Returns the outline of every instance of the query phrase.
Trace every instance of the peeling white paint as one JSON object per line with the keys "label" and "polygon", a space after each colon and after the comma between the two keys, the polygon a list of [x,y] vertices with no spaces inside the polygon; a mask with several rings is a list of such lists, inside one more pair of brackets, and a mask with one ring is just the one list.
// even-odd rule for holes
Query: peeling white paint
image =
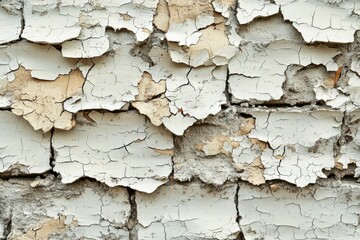
{"label": "peeling white paint", "polygon": [[281,98],[283,94],[282,86],[285,80],[285,72],[289,65],[297,65],[306,66],[311,64],[324,65],[328,71],[335,71],[339,68],[332,58],[340,53],[338,50],[321,45],[317,47],[302,45],[292,42],[283,40],[279,41],[271,42],[267,47],[254,44],[246,44],[235,56],[229,63],[229,70],[230,74],[229,83],[229,89],[233,96],[235,102],[246,100],[252,100],[263,101],[276,100]]}
{"label": "peeling white paint", "polygon": [[5,0],[1,2],[0,7],[0,44],[2,44],[17,40],[20,38],[20,34],[22,29],[22,1],[18,0]]}
{"label": "peeling white paint", "polygon": [[28,123],[24,120],[7,111],[0,111],[0,173],[11,172],[15,175],[20,174],[36,174],[43,173],[51,169],[49,162],[50,156],[50,134],[44,134],[39,131],[34,131]]}
{"label": "peeling white paint", "polygon": [[164,129],[159,127],[155,127],[142,116],[132,111],[128,112],[115,114],[111,113],[102,113],[92,112],[81,117],[81,113],[77,115],[78,122],[78,126],[70,132],[60,131],[56,131],[53,140],[53,146],[56,152],[56,160],[54,170],[60,173],[63,183],[69,183],[86,176],[93,178],[110,186],[127,186],[137,190],[149,193],[153,192],[156,188],[168,181],[168,177],[172,170],[172,164],[171,160],[173,144],[172,135]]}
{"label": "peeling white paint", "polygon": [[51,184],[45,187],[33,189],[30,185],[30,180],[26,180],[22,179],[9,182],[1,182],[0,189],[7,197],[0,197],[0,201],[6,204],[2,210],[8,210],[12,213],[9,217],[12,222],[10,231],[7,238],[12,240],[19,239],[97,239],[114,237],[122,239],[129,239],[129,234],[124,225],[128,221],[130,214],[130,204],[128,200],[128,195],[125,189],[121,188],[106,188],[96,183],[92,183],[87,181],[83,181],[66,186],[55,180],[50,178]]}
{"label": "peeling white paint", "polygon": [[333,147],[341,133],[342,112],[338,111],[320,110],[305,112],[298,110],[289,110],[285,111],[254,111],[248,112],[256,119],[254,129],[249,133],[249,137],[268,143],[269,147],[263,150],[261,157],[262,164],[264,165],[264,176],[266,180],[281,179],[295,184],[300,187],[313,183],[319,178],[326,178],[321,170],[333,168],[335,164],[333,157]]}
{"label": "peeling white paint", "polygon": [[136,193],[136,200],[138,212],[138,233],[139,239],[175,239],[179,238],[198,239],[202,238],[221,239],[235,239],[240,229],[236,221],[236,211],[234,203],[234,196],[236,192],[236,185],[225,185],[221,188],[213,191],[202,184],[198,183],[191,183],[187,185],[174,184],[174,185],[163,186],[151,195],[140,193]]}
{"label": "peeling white paint", "polygon": [[171,131],[173,133],[180,136],[183,135],[184,131],[189,127],[193,125],[196,121],[196,119],[189,117],[183,116],[183,114],[181,113],[177,113],[177,114],[169,116],[170,117],[164,117],[162,121],[165,127]]}
{"label": "peeling white paint", "polygon": [[269,0],[241,0],[238,2],[237,11],[237,18],[240,24],[245,24],[250,22],[254,19],[258,17],[265,17],[270,16],[276,14],[279,10],[279,6],[273,3]]}
{"label": "peeling white paint", "polygon": [[105,27],[96,27],[92,28],[82,28],[81,32],[77,39],[63,42],[61,51],[63,56],[69,58],[88,58],[100,56],[107,52],[109,48],[109,42],[108,38],[105,33]]}
{"label": "peeling white paint", "polygon": [[135,96],[138,94],[138,90],[137,86],[142,77],[143,71],[148,68],[148,63],[144,62],[140,57],[135,57],[130,54],[131,46],[120,46],[115,50],[114,54],[109,54],[93,60],[88,64],[88,71],[86,74],[86,80],[83,89],[83,95],[79,96],[75,96],[71,98],[64,103],[65,110],[72,112],[77,112],[81,110],[94,109],[120,110],[125,104],[135,100]]}
{"label": "peeling white paint", "polygon": [[301,189],[280,183],[276,183],[269,186],[255,187],[241,182],[238,197],[238,202],[239,212],[241,217],[240,224],[245,239],[278,239],[283,240],[294,239],[298,240],[313,239],[356,239],[360,237],[360,232],[358,228],[359,210],[358,201],[357,197],[360,192],[359,186],[353,182],[340,182],[327,180],[320,184]]}
{"label": "peeling white paint", "polygon": [[[153,29],[152,20],[159,0],[142,1],[136,0],[126,0],[121,2],[111,1],[94,1],[90,2],[86,1],[71,1],[63,0],[59,2],[55,1],[49,1],[45,3],[37,0],[25,1],[24,10],[25,26],[22,37],[34,42],[54,43],[58,44],[68,40],[79,38],[84,44],[76,54],[89,55],[93,55],[98,54],[104,50],[107,40],[104,36],[106,27],[110,27],[116,30],[127,29],[135,34],[138,41],[143,41],[148,38]],[[88,33],[86,29],[98,28],[102,29],[94,35]],[[80,46],[72,41],[71,47],[76,49]],[[84,36],[89,37],[87,41],[82,41]],[[69,42],[64,47],[69,48]],[[65,55],[71,54],[66,50]],[[98,49],[100,44],[102,50]]]}
{"label": "peeling white paint", "polygon": [[6,79],[10,81],[14,80],[14,72],[21,66],[30,71],[33,78],[44,80],[54,80],[61,74],[68,74],[73,69],[75,69],[76,60],[64,59],[56,48],[48,45],[42,45],[25,42],[21,42],[7,46],[0,47],[0,79]]}
{"label": "peeling white paint", "polygon": [[291,21],[293,25],[301,34],[305,41],[310,43],[315,41],[328,42],[348,43],[354,41],[354,32],[360,28],[360,20],[359,16],[360,10],[360,5],[357,0],[339,1],[329,1],[307,0],[274,0],[281,8],[281,12],[285,20]]}
{"label": "peeling white paint", "polygon": [[169,8],[170,17],[170,21],[168,30],[166,34],[167,41],[179,42],[179,45],[184,45],[189,46],[197,43],[199,39],[202,34],[199,30],[208,26],[214,23],[213,8],[210,0],[201,1],[191,0],[167,0]]}
{"label": "peeling white paint", "polygon": [[175,134],[180,135],[197,120],[205,118],[211,114],[217,114],[221,109],[221,105],[226,103],[225,90],[227,70],[225,66],[218,67],[212,66],[193,68],[171,62],[169,54],[162,49],[158,48],[153,48],[149,54],[155,64],[148,70],[151,74],[155,82],[162,80],[166,80],[166,90],[165,95],[169,102],[170,111],[174,116],[164,117],[162,121],[167,128]]}
{"label": "peeling white paint", "polygon": [[68,75],[60,76],[54,81],[40,81],[30,77],[30,73],[21,67],[14,72],[15,78],[11,83],[6,81],[0,88],[0,96],[3,97],[9,101],[9,106],[15,115],[22,116],[32,125],[35,130],[41,129],[45,132],[50,131],[53,127],[68,130],[75,126],[75,121],[71,113],[64,111],[62,102],[66,99],[74,95],[81,93],[81,89],[84,81],[84,79],[79,71],[73,71]]}
{"label": "peeling white paint", "polygon": [[237,52],[238,48],[230,44],[227,36],[225,32],[226,28],[225,27],[224,19],[222,19],[220,23],[214,26],[212,25],[204,29],[200,30],[201,34],[197,43],[192,45],[187,48],[179,45],[175,43],[169,43],[169,52],[172,61],[186,64],[190,66],[197,67],[203,65],[218,65],[216,66],[226,65],[229,61]]}

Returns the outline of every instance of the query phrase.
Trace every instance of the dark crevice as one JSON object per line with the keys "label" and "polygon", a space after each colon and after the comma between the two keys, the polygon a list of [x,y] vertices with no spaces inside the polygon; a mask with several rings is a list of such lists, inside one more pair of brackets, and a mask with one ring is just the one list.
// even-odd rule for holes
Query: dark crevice
{"label": "dark crevice", "polygon": [[244,236],[243,232],[240,232],[237,236],[235,240],[246,240]]}
{"label": "dark crevice", "polygon": [[137,216],[137,212],[136,195],[136,191],[128,187],[125,189],[127,189],[130,205],[130,215],[127,222],[125,223],[126,227],[129,232],[129,239],[132,240],[138,240],[137,229],[137,222],[138,224]]}
{"label": "dark crevice", "polygon": [[55,151],[53,147],[53,138],[55,130],[53,127],[50,132],[51,133],[50,142],[50,160],[49,164],[51,167],[53,169],[55,165]]}
{"label": "dark crevice", "polygon": [[273,100],[275,101],[270,101],[262,103],[254,103],[245,101],[243,102],[231,103],[232,106],[238,106],[243,107],[248,104],[249,108],[258,108],[256,107],[262,108],[266,107],[267,108],[289,108],[300,107],[298,108],[307,107],[314,107],[312,108],[320,107],[330,109],[334,109],[326,105],[326,103],[322,100],[321,100],[314,102],[298,102],[295,104],[286,103]]}
{"label": "dark crevice", "polygon": [[3,234],[4,238],[2,239],[8,239],[9,236],[12,230],[12,217],[13,215],[11,211],[9,218],[6,223],[6,224],[4,228],[4,232]]}
{"label": "dark crevice", "polygon": [[344,112],[343,115],[341,127],[341,134],[336,143],[333,150],[334,152],[334,157],[340,156],[341,155],[340,151],[342,146],[348,142],[350,142],[352,139],[353,138],[349,135],[346,134],[350,132],[350,130],[346,123],[346,112]]}
{"label": "dark crevice", "polygon": [[53,174],[53,172],[52,171],[48,171],[40,174],[36,174],[22,173],[15,173],[11,170],[9,171],[7,171],[0,174],[0,179],[2,180],[19,179],[32,179],[34,180],[39,177],[42,179],[45,179],[49,174]]}
{"label": "dark crevice", "polygon": [[225,108],[232,105],[232,94],[230,93],[229,80],[230,75],[229,68],[227,68],[227,74],[225,84],[226,84],[225,87],[225,91],[224,93],[226,97],[226,101],[227,101],[226,105],[223,105]]}
{"label": "dark crevice", "polygon": [[238,198],[239,200],[240,185],[238,181],[237,185],[236,192],[234,199],[235,206],[236,210],[236,221],[240,229],[240,231],[236,237],[236,240],[245,240],[244,235],[241,229],[240,223],[241,219],[241,216],[239,210],[239,205]]}
{"label": "dark crevice", "polygon": [[60,177],[60,174],[54,171],[56,156],[56,152],[53,146],[53,139],[55,131],[55,128],[53,127],[50,132],[51,133],[50,140],[50,153],[49,164],[51,168],[51,170],[47,172],[51,174],[52,174],[56,177]]}

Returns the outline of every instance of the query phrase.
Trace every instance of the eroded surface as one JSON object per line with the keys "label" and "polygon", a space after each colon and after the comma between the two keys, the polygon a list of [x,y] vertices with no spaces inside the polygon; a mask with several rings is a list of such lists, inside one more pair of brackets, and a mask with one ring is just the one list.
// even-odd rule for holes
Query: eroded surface
{"label": "eroded surface", "polygon": [[173,144],[172,135],[163,128],[154,126],[141,115],[133,111],[122,113],[105,113],[93,112],[81,114],[77,114],[79,125],[69,132],[65,131],[56,130],[53,139],[53,146],[56,153],[54,171],[60,173],[64,183],[70,183],[82,177],[91,177],[110,186],[128,186],[134,189],[148,193],[152,192],[158,187],[166,182],[172,170],[172,164],[171,160]]}
{"label": "eroded surface", "polygon": [[[5,181],[0,183],[0,189],[3,194],[0,198],[1,206],[1,219],[12,228],[7,233],[7,239],[77,239],[81,238],[92,239],[99,239],[103,238],[112,239],[129,239],[129,234],[125,226],[130,214],[130,204],[128,200],[128,195],[125,189],[117,187],[115,188],[110,188],[102,186],[97,183],[86,181],[77,182],[76,184],[64,185],[57,181],[50,175],[47,179],[37,180],[26,179],[13,180],[10,182]],[[5,235],[0,235],[1,239]]]}
{"label": "eroded surface", "polygon": [[245,239],[299,239],[355,239],[359,237],[360,233],[358,228],[359,210],[359,202],[358,195],[360,190],[358,185],[353,182],[342,182],[323,181],[321,184],[300,189],[279,183],[271,184],[270,186],[256,187],[243,183],[240,184],[238,199],[238,205],[241,218],[240,223]]}
{"label": "eroded surface", "polygon": [[136,199],[138,214],[138,233],[139,239],[174,239],[183,237],[193,239],[207,238],[216,239],[235,239],[240,227],[236,222],[236,209],[234,203],[234,195],[236,192],[236,185],[225,185],[221,188],[214,190],[196,182],[191,184],[181,185],[177,184],[173,185],[166,185],[159,188],[156,192],[151,195],[140,193],[136,193]]}
{"label": "eroded surface", "polygon": [[50,134],[44,134],[39,131],[34,131],[28,123],[24,120],[7,111],[0,111],[0,126],[1,130],[0,139],[0,172],[11,172],[15,175],[24,173],[25,174],[43,173],[52,168],[49,163],[50,155]]}

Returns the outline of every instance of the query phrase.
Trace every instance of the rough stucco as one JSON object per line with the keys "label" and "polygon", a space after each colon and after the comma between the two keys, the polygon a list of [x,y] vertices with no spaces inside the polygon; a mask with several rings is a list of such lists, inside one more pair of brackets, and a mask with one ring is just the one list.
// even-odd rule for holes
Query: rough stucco
{"label": "rough stucco", "polygon": [[119,1],[56,0],[2,0],[0,6],[0,191],[0,239],[238,239],[356,239],[360,237],[358,230],[359,208],[357,178],[360,177],[359,141],[360,71],[360,3],[356,0],[341,1],[331,0],[126,0]]}

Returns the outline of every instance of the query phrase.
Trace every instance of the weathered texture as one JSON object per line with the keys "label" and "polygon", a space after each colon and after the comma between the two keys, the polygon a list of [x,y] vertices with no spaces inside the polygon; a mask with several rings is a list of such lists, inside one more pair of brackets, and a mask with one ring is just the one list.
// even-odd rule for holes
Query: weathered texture
{"label": "weathered texture", "polygon": [[0,44],[2,44],[17,40],[20,38],[20,34],[22,30],[22,4],[20,0],[5,0],[1,2],[0,9],[0,28],[2,32],[0,38]]}
{"label": "weathered texture", "polygon": [[134,99],[138,92],[137,86],[142,77],[142,69],[147,69],[147,64],[139,57],[131,57],[130,52],[131,47],[123,46],[115,50],[114,54],[109,55],[98,58],[92,61],[84,62],[81,67],[85,73],[86,77],[86,81],[83,87],[83,95],[77,95],[66,101],[64,105],[66,110],[72,112],[76,112],[81,110],[96,109],[119,110],[127,103]]}
{"label": "weathered texture", "polygon": [[[281,12],[283,15],[285,20],[290,20],[295,28],[299,31],[306,42],[313,42],[317,41],[346,43],[354,41],[354,32],[360,28],[360,21],[359,17],[360,11],[360,4],[357,0],[341,1],[328,1],[306,0],[275,0],[276,3],[281,6]],[[304,12],[300,10],[304,8]]]}
{"label": "weathered texture", "polygon": [[284,94],[282,87],[285,81],[285,72],[289,66],[294,65],[307,66],[311,64],[324,65],[328,71],[336,71],[339,67],[333,62],[332,58],[339,54],[338,50],[329,48],[322,45],[316,47],[296,44],[298,43],[283,40],[272,42],[266,46],[259,46],[256,44],[246,44],[242,49],[229,63],[229,71],[231,75],[229,79],[230,92],[233,96],[235,102],[250,100],[262,101],[277,100],[281,98]]}
{"label": "weathered texture", "polygon": [[61,74],[68,74],[73,69],[75,69],[76,60],[71,60],[62,58],[61,53],[54,47],[47,45],[41,45],[25,42],[18,42],[7,47],[2,45],[0,48],[0,80],[6,79],[12,82],[15,78],[13,72],[17,70],[21,66],[30,71],[33,78],[44,80],[54,80]]}
{"label": "weathered texture", "polygon": [[236,185],[225,185],[217,189],[210,188],[196,182],[188,184],[175,184],[162,186],[156,192],[151,195],[140,193],[136,193],[136,199],[138,215],[138,235],[139,239],[176,239],[180,238],[193,239],[235,239],[240,229],[236,221],[236,207],[234,204],[234,196],[236,193]]}
{"label": "weathered texture", "polygon": [[238,199],[238,204],[239,212],[241,216],[240,225],[246,240],[265,239],[278,239],[282,240],[291,239],[305,239],[358,239],[360,236],[360,232],[358,228],[360,211],[359,204],[359,197],[360,189],[358,185],[352,181],[335,182],[326,180],[315,185],[300,189],[281,183],[275,183],[268,186],[255,187],[245,183],[240,184]]}
{"label": "weathered texture", "polygon": [[29,73],[21,66],[15,73],[15,80],[7,83],[2,87],[0,87],[0,94],[8,99],[8,101],[13,113],[17,115],[22,116],[32,125],[35,130],[41,129],[45,132],[49,131],[54,127],[61,129],[69,130],[76,124],[71,113],[64,111],[62,102],[73,95],[81,93],[84,79],[80,71],[77,70],[72,72],[68,75],[60,76],[54,81],[49,81],[43,82],[39,80],[32,78]]}
{"label": "weathered texture", "polygon": [[[106,46],[108,41],[105,35],[105,28],[108,27],[118,30],[125,28],[131,31],[135,34],[138,41],[143,41],[149,36],[153,29],[152,23],[153,17],[157,4],[158,0],[151,0],[146,2],[137,0],[131,1],[126,0],[118,3],[111,1],[77,1],[73,2],[64,0],[60,1],[49,1],[45,2],[34,0],[24,1],[24,15],[25,25],[22,37],[34,42],[57,43],[63,43],[66,49],[63,53],[69,57],[86,57],[99,56],[107,50]],[[70,40],[75,38],[77,40]]]}
{"label": "weathered texture", "polygon": [[[221,112],[217,117],[209,118],[202,124],[196,125],[184,135],[184,138],[177,141],[178,146],[174,158],[174,178],[182,181],[186,181],[196,177],[207,183],[221,185],[227,180],[233,181],[239,178],[250,182],[255,185],[263,184],[267,180],[281,179],[301,187],[316,182],[317,178],[323,178],[327,176],[321,171],[335,167],[334,148],[341,135],[342,113],[338,111],[299,109],[283,109],[279,110],[273,109],[262,109],[250,110],[244,109],[247,117],[241,117],[241,111],[237,113],[233,110]],[[322,131],[316,132],[321,127]]]}
{"label": "weathered texture", "polygon": [[46,0],[0,0],[0,192],[0,239],[127,239],[131,240],[154,239],[213,239],[357,239],[359,215],[356,179],[360,177],[360,53],[360,0]]}
{"label": "weathered texture", "polygon": [[38,180],[34,181],[30,179],[19,179],[0,182],[0,187],[2,194],[0,197],[1,209],[0,236],[1,240],[5,237],[4,224],[6,224],[10,227],[10,231],[6,233],[8,239],[14,240],[43,239],[129,239],[129,234],[125,226],[130,216],[130,204],[128,200],[128,195],[126,190],[118,187],[114,188],[105,187],[97,183],[87,181],[83,181],[68,185],[64,185],[50,176],[46,179]]}
{"label": "weathered texture", "polygon": [[51,155],[50,150],[50,134],[45,134],[39,131],[34,131],[28,123],[24,120],[7,111],[0,111],[0,173],[9,172],[14,175],[23,174],[37,174],[45,172],[51,169],[49,162],[49,159]]}
{"label": "weathered texture", "polygon": [[142,116],[133,111],[125,113],[107,113],[91,112],[77,115],[78,121],[78,127],[69,132],[56,130],[53,139],[53,146],[56,154],[54,171],[59,172],[62,177],[62,182],[67,183],[73,182],[82,177],[89,177],[94,178],[111,186],[128,186],[134,189],[148,193],[152,192],[158,187],[166,182],[172,170],[172,164],[171,159],[173,143],[171,134],[161,127],[155,127]]}

